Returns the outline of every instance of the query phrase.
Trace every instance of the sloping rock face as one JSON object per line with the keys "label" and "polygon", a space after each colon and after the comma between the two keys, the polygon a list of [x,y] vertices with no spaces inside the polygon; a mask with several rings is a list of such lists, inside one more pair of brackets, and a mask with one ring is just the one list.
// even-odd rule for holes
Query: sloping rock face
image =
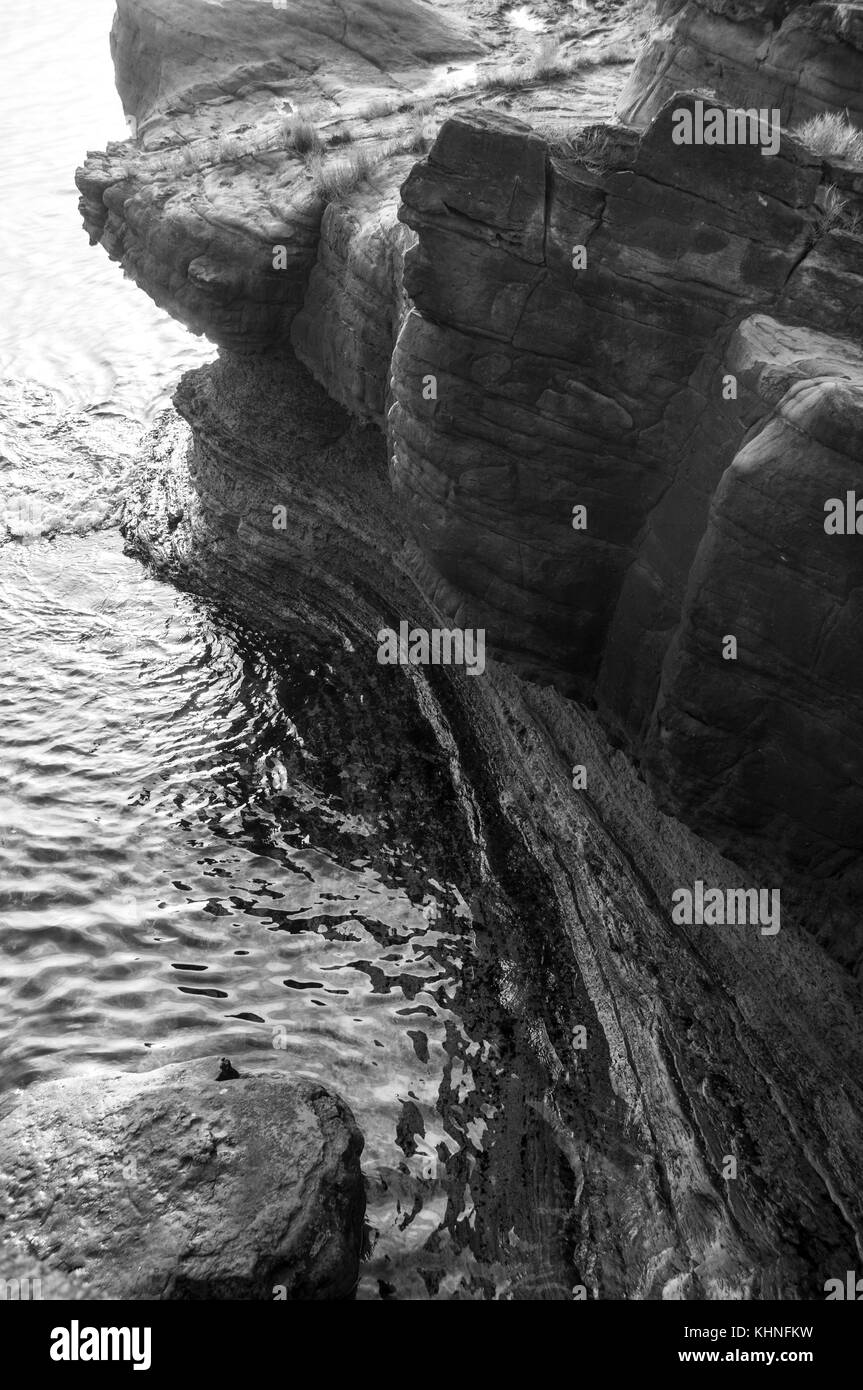
{"label": "sloping rock face", "polygon": [[356,1283],[365,1199],[359,1163],[363,1140],[346,1105],[319,1086],[272,1072],[218,1082],[219,1059],[212,1059],[104,1079],[72,1079],[36,1085],[0,1103],[0,1266],[41,1281],[43,1298],[139,1299],[324,1299],[349,1297]]}
{"label": "sloping rock face", "polygon": [[126,112],[143,125],[153,116],[191,111],[213,99],[222,104],[260,94],[262,90],[283,91],[295,96],[307,83],[311,93],[339,95],[353,88],[398,87],[398,74],[423,66],[478,54],[483,50],[453,4],[432,7],[418,0],[378,0],[359,6],[336,0],[232,0],[227,6],[220,0],[118,0],[111,40],[118,89]]}
{"label": "sloping rock face", "polygon": [[618,108],[623,119],[640,125],[649,122],[674,92],[694,88],[710,88],[730,102],[758,108],[779,108],[785,125],[827,110],[847,110],[854,124],[863,124],[863,95],[860,74],[863,57],[863,14],[857,4],[812,3],[806,0],[676,0],[660,0],[650,40],[635,67]]}

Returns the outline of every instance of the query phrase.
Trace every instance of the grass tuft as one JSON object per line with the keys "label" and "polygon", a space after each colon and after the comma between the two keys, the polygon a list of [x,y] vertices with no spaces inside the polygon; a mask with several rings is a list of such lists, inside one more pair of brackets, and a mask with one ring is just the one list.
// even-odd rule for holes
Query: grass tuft
{"label": "grass tuft", "polygon": [[371,100],[356,113],[359,119],[377,119],[391,115],[399,109],[399,101],[394,97],[378,97]]}
{"label": "grass tuft", "polygon": [[546,34],[539,40],[532,58],[503,69],[486,73],[480,80],[480,88],[507,91],[514,91],[536,82],[549,82],[598,66],[629,63],[634,58],[631,48],[621,43],[611,45],[605,49],[582,55],[567,50],[555,34]]}
{"label": "grass tuft", "polygon": [[325,161],[318,152],[310,156],[307,165],[315,195],[326,204],[344,197],[362,183],[379,163],[382,156],[382,149],[378,147],[374,150],[356,149],[348,157]]}
{"label": "grass tuft", "polygon": [[831,183],[818,190],[818,212],[816,216],[814,230],[816,240],[835,230],[843,230],[859,236],[863,225],[863,221],[859,212],[848,210],[848,199]]}
{"label": "grass tuft", "polygon": [[814,153],[824,158],[836,158],[863,164],[863,132],[853,125],[846,114],[835,112],[827,112],[810,118],[794,128],[793,134]]}
{"label": "grass tuft", "polygon": [[549,127],[544,132],[552,153],[575,159],[589,173],[599,178],[608,171],[611,148],[611,141],[606,129],[601,126],[591,126],[573,130],[557,127]]}
{"label": "grass tuft", "polygon": [[301,156],[313,155],[320,152],[323,147],[323,142],[315,126],[303,112],[298,110],[285,118],[282,129],[284,144],[287,149],[291,149]]}

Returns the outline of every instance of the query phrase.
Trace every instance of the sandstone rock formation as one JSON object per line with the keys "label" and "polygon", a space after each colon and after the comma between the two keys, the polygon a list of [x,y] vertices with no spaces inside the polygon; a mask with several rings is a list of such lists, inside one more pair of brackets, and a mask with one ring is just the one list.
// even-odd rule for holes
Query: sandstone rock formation
{"label": "sandstone rock formation", "polygon": [[[438,133],[425,159],[397,127],[411,109],[385,117],[389,145],[368,134],[367,91],[344,101],[355,146],[377,152],[366,177],[326,195],[312,161],[282,144],[178,171],[160,150],[251,113],[268,139],[261,87],[219,78],[231,100],[214,109],[189,78],[191,113],[175,113],[139,69],[162,58],[123,55],[144,0],[123,0],[117,43],[121,85],[146,125],[142,143],[94,155],[78,176],[86,228],[159,303],[221,346],[219,363],[186,376],[175,398],[180,415],[153,435],[126,513],[128,543],[167,573],[276,622],[307,619],[374,657],[376,629],[398,619],[484,628],[498,658],[481,683],[412,672],[421,701],[472,790],[486,870],[495,877],[490,826],[514,825],[547,894],[550,924],[575,961],[572,1015],[544,1022],[550,1120],[572,1174],[571,1267],[595,1297],[820,1297],[824,1279],[854,1264],[863,1226],[853,1175],[860,1156],[860,1011],[847,970],[859,972],[863,768],[858,537],[826,533],[824,503],[855,488],[863,387],[863,242],[854,225],[862,171],[816,156],[785,128],[775,157],[752,147],[681,147],[672,140],[673,111],[692,108],[706,82],[721,103],[741,101],[746,33],[764,35],[762,106],[781,106],[784,122],[846,101],[861,62],[848,6],[676,10],[631,76],[623,124],[580,125],[598,90],[578,96],[574,80],[527,81],[515,95],[470,80],[432,105]],[[782,887],[784,924],[777,940],[670,924],[671,891],[697,878]],[[345,115],[328,104],[317,119],[326,162],[344,159]],[[451,50],[501,52],[472,4]],[[583,1022],[593,1043],[573,1063],[566,1029]],[[309,91],[282,55],[285,93]],[[720,1176],[727,1155],[741,1157],[740,1185]],[[848,197],[843,216],[829,216],[831,183]],[[572,790],[572,765],[587,767],[587,793]],[[427,56],[408,78],[418,92],[430,73]],[[772,72],[785,73],[786,95],[772,99]],[[272,242],[286,246],[285,270],[273,269]],[[707,72],[706,51],[737,53]],[[273,529],[273,507],[284,505],[291,525]],[[572,527],[573,507],[586,507],[586,529]],[[565,1108],[562,1076],[578,1099]]]}
{"label": "sandstone rock formation", "polygon": [[[675,147],[670,137],[671,111],[687,104],[681,96],[667,105],[638,143],[607,133],[600,176],[522,128],[478,118],[447,122],[431,154],[404,185],[401,217],[419,233],[419,246],[407,254],[405,284],[413,304],[394,353],[393,485],[416,524],[427,586],[468,625],[485,622],[497,647],[528,672],[576,695],[593,695],[611,725],[641,761],[662,803],[737,857],[782,872],[794,867],[858,890],[863,826],[863,786],[856,729],[860,719],[856,542],[824,534],[824,502],[854,485],[862,358],[846,303],[860,292],[861,240],[847,231],[818,236],[819,163],[789,137],[771,160],[754,147]],[[588,529],[573,536],[566,523],[573,504],[587,506]],[[420,377],[437,374],[440,404],[424,402]],[[574,246],[586,247],[587,269],[573,272],[570,258]],[[738,641],[736,662],[722,657],[726,634]],[[844,959],[858,959],[857,934],[840,947]],[[497,171],[489,196],[479,177],[482,169]]]}
{"label": "sandstone rock formation", "polygon": [[42,1279],[42,1298],[131,1299],[321,1299],[349,1297],[357,1279],[365,1194],[359,1165],[362,1139],[346,1105],[319,1086],[270,1072],[217,1083],[218,1058],[104,1079],[79,1078],[35,1085],[0,1102],[0,1264],[6,1277]]}

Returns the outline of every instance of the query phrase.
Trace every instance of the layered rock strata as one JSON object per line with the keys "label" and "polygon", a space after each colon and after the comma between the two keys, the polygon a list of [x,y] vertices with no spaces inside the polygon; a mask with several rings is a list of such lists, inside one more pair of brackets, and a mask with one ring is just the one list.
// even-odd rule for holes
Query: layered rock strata
{"label": "layered rock strata", "polygon": [[[608,133],[601,177],[521,128],[482,118],[450,122],[403,188],[402,216],[420,235],[406,259],[405,285],[414,305],[395,346],[390,431],[393,485],[415,523],[424,587],[466,624],[485,623],[498,649],[528,673],[579,697],[591,696],[647,772],[663,804],[745,860],[756,843],[761,862],[827,877],[849,873],[856,888],[863,823],[860,742],[857,538],[825,533],[825,503],[854,488],[863,364],[852,307],[862,288],[861,238],[843,231],[818,236],[820,165],[790,138],[771,159],[755,147],[676,147],[671,138],[672,112],[688,104],[678,97],[637,144]],[[420,388],[427,372],[437,378],[439,400],[427,403]],[[587,509],[586,529],[573,533],[568,520],[576,504]],[[577,247],[585,247],[586,269],[571,268]],[[728,636],[736,641],[735,660],[723,650]],[[497,173],[486,193],[481,171]]]}

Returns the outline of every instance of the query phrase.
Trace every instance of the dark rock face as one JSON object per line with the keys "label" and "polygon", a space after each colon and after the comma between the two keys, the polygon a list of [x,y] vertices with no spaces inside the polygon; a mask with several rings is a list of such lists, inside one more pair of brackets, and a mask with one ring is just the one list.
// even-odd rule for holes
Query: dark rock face
{"label": "dark rock face", "polygon": [[[361,419],[370,419],[385,430],[394,344],[409,307],[404,290],[404,256],[416,238],[397,218],[399,199],[397,186],[360,192],[349,204],[331,203],[322,220],[320,243],[302,306],[291,326],[291,344],[297,356],[324,385],[331,397]],[[413,160],[405,161],[405,175]],[[388,171],[387,185],[394,171]]]}
{"label": "dark rock face", "polygon": [[[814,249],[820,167],[797,143],[784,137],[775,158],[750,147],[700,149],[671,142],[672,111],[692,103],[680,96],[666,107],[635,147],[626,134],[603,152],[611,167],[598,178],[517,124],[467,116],[447,123],[428,159],[404,184],[402,215],[420,238],[405,260],[405,285],[414,304],[395,349],[390,422],[393,484],[416,528],[424,586],[467,624],[486,624],[496,649],[531,674],[578,696],[589,695],[640,760],[663,804],[736,855],[824,876],[857,872],[863,829],[863,775],[860,742],[857,540],[824,533],[825,501],[854,487],[863,378],[844,303],[862,265],[859,238],[841,234]],[[574,504],[587,506],[587,529],[573,533],[568,520]],[[428,371],[437,375],[439,400],[425,402],[420,383]],[[571,268],[576,245],[586,247],[587,268]],[[736,661],[722,656],[728,634],[738,641]]]}
{"label": "dark rock face", "polygon": [[[808,330],[781,328],[774,320],[749,321],[732,338],[729,355],[743,383],[757,389],[752,421],[744,442],[720,478],[687,583],[680,621],[665,654],[656,702],[645,741],[649,766],[681,813],[727,843],[729,822],[740,827],[739,842],[751,835],[784,847],[790,861],[826,877],[857,865],[863,829],[861,718],[861,555],[856,536],[828,536],[824,530],[824,500],[859,486],[858,444],[863,413],[863,360],[857,348],[835,340],[818,342]],[[741,653],[736,664],[721,660],[715,638],[718,632],[739,633]],[[798,354],[777,383],[782,351]]]}
{"label": "dark rock face", "polygon": [[[403,188],[403,218],[419,233],[419,246],[406,257],[406,287],[417,309],[400,336],[394,365],[393,480],[425,532],[423,551],[468,603],[477,595],[495,646],[533,661],[534,671],[584,695],[595,683],[622,577],[633,561],[646,519],[673,481],[676,461],[698,408],[694,399],[687,415],[679,403],[694,364],[745,306],[771,303],[806,247],[818,170],[793,148],[769,162],[755,150],[710,160],[701,149],[680,151],[671,142],[668,110],[633,152],[625,144],[612,171],[601,182],[572,160],[549,158],[546,142],[520,126],[467,117],[447,122],[427,162],[415,170]],[[424,405],[421,372],[439,370],[439,405]],[[588,508],[587,530],[574,536],[570,522],[574,503]],[[776,191],[769,207],[757,202],[766,163]],[[495,170],[490,199],[476,191],[479,168]],[[586,247],[587,269],[572,270],[573,247]]]}
{"label": "dark rock face", "polygon": [[826,110],[846,110],[855,124],[863,122],[860,74],[863,57],[863,23],[858,6],[797,0],[660,0],[651,37],[633,72],[620,103],[621,118],[641,125],[651,119],[674,92],[694,88],[713,89],[731,103],[781,109],[784,124],[799,121]]}
{"label": "dark rock face", "polygon": [[359,1161],[363,1140],[346,1105],[319,1086],[272,1072],[217,1082],[218,1059],[211,1059],[100,1080],[74,1079],[37,1085],[0,1103],[0,1264],[42,1279],[42,1296],[120,1299],[327,1299],[348,1297],[356,1283],[365,1199]]}

